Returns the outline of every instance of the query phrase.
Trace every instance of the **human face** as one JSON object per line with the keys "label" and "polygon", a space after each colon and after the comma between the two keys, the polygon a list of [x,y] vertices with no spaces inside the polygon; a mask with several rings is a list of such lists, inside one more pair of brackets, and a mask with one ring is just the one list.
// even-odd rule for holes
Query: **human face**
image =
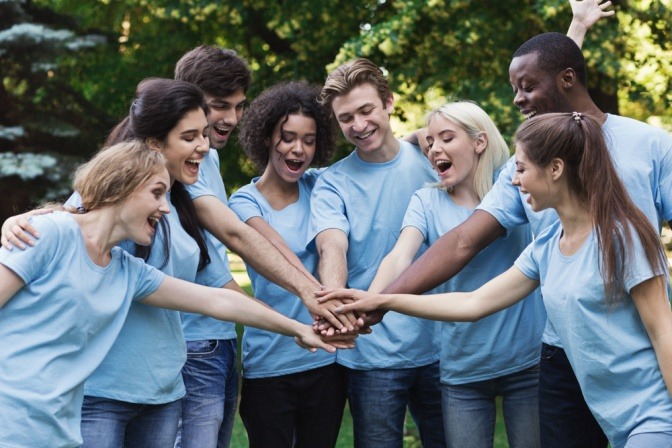
{"label": "human face", "polygon": [[297,114],[292,114],[281,118],[274,128],[269,146],[269,161],[266,171],[269,175],[278,175],[283,181],[296,184],[312,161],[316,150],[316,124],[313,118]]}
{"label": "human face", "polygon": [[523,145],[517,144],[515,152],[516,168],[516,174],[512,180],[512,184],[519,187],[521,193],[528,195],[526,202],[530,204],[532,210],[536,212],[552,207],[553,203],[552,199],[553,195],[551,184],[551,178],[549,172],[549,168],[541,168],[533,164],[528,158]]}
{"label": "human face", "polygon": [[213,149],[222,149],[226,144],[233,130],[241,119],[246,101],[245,91],[239,89],[228,96],[223,97],[205,96],[207,103],[210,108],[209,124],[210,124],[209,132],[210,144]]}
{"label": "human face", "polygon": [[125,233],[124,239],[129,239],[140,245],[149,245],[155,233],[158,222],[164,215],[170,212],[166,196],[170,186],[170,178],[167,170],[162,169],[159,173],[155,174],[131,194],[129,198],[120,205],[120,221]]}
{"label": "human face", "polygon": [[472,139],[460,125],[437,113],[431,120],[428,126],[427,144],[429,148],[428,157],[432,165],[440,177],[442,185],[449,189],[458,188],[467,188],[473,190],[473,182],[478,163],[479,157],[485,147],[485,141],[480,137],[476,140]]}
{"label": "human face", "polygon": [[348,141],[357,147],[358,154],[366,161],[384,161],[385,157],[384,148],[394,140],[389,121],[394,101],[391,95],[387,102],[382,101],[374,86],[367,83],[353,88],[349,93],[335,97],[332,102],[332,107],[334,114],[345,137]]}
{"label": "human face", "polygon": [[186,114],[169,133],[162,147],[162,151],[166,160],[166,166],[170,175],[171,183],[176,180],[186,185],[194,184],[198,179],[200,164],[209,150],[209,146],[207,134],[208,124],[204,111],[198,108]]}
{"label": "human face", "polygon": [[514,94],[513,102],[519,109],[526,119],[538,114],[557,112],[571,112],[572,110],[560,87],[562,82],[561,75],[551,76],[538,67],[538,56],[537,52],[513,58],[509,68],[509,75]]}

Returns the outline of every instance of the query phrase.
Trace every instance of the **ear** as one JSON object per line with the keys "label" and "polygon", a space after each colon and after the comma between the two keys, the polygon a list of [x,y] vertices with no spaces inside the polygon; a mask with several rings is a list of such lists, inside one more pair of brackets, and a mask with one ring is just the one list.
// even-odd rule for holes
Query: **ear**
{"label": "ear", "polygon": [[488,138],[487,133],[483,132],[481,132],[475,141],[475,152],[480,155],[486,148],[488,144]]}
{"label": "ear", "polygon": [[385,102],[385,109],[386,109],[388,113],[391,113],[393,111],[394,101],[394,96],[391,92],[388,98]]}
{"label": "ear", "polygon": [[155,137],[151,137],[146,140],[146,143],[149,148],[156,151],[162,151],[163,147],[163,146],[160,141],[156,138]]}
{"label": "ear", "polygon": [[558,84],[560,88],[565,90],[569,89],[573,87],[577,80],[576,72],[571,68],[566,68],[558,74],[557,78]]}
{"label": "ear", "polygon": [[549,166],[550,168],[551,177],[553,180],[557,180],[561,178],[564,172],[564,161],[559,158],[553,158]]}

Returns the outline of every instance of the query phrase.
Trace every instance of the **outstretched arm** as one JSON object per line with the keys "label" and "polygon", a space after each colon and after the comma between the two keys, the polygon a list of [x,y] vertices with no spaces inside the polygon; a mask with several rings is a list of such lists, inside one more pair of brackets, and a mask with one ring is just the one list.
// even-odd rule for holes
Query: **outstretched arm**
{"label": "outstretched arm", "polygon": [[390,310],[413,316],[434,320],[451,321],[475,321],[508,307],[520,301],[536,289],[539,283],[524,275],[515,265],[502,274],[491,280],[475,291],[464,293],[449,293],[419,296],[407,294],[379,294],[350,289],[320,292],[320,301],[327,301],[334,298],[354,300],[354,302],[342,306],[336,311],[343,312],[365,312],[377,309]]}
{"label": "outstretched arm", "polygon": [[309,325],[305,325],[284,316],[267,307],[256,300],[230,289],[218,288],[210,288],[166,276],[158,289],[153,293],[143,299],[143,303],[154,306],[207,315],[217,319],[235,322],[241,324],[296,337],[298,344],[313,351],[317,348],[321,348],[329,352],[335,352],[334,347],[322,341]]}
{"label": "outstretched arm", "polygon": [[422,233],[415,227],[409,226],[403,228],[395,245],[389,253],[384,257],[379,266],[375,276],[368,289],[371,292],[380,292],[397,278],[406,269],[411,265],[415,256],[422,245],[424,238]]}
{"label": "outstretched arm", "polygon": [[612,1],[601,2],[604,0],[569,0],[573,15],[572,21],[567,32],[567,36],[571,38],[581,48],[587,31],[599,20],[604,17],[609,17],[616,13],[612,10],[608,11],[605,9],[612,5]]}
{"label": "outstretched arm", "polygon": [[241,221],[229,207],[214,196],[202,196],[194,200],[194,205],[201,225],[239,256],[256,271],[272,282],[284,288],[298,296],[313,315],[318,315],[325,318],[339,330],[345,326],[340,322],[345,316],[335,316],[317,303],[314,294],[316,290],[316,285],[294,266],[285,259],[279,251],[265,238],[255,230]]}
{"label": "outstretched arm", "polygon": [[390,285],[381,292],[386,293],[404,293],[421,294],[447,281],[460,271],[475,255],[505,233],[504,229],[493,216],[483,210],[475,210],[473,214],[464,222],[440,238],[398,278]]}

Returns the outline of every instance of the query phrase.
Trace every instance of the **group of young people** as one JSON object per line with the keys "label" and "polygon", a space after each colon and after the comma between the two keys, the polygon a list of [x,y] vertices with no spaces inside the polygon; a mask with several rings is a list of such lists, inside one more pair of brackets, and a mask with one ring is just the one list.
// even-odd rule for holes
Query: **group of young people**
{"label": "group of young people", "polygon": [[[245,325],[242,346],[243,379],[239,410],[252,447],[334,447],[346,400],[353,418],[355,447],[402,447],[404,419],[409,409],[425,447],[493,446],[496,397],[501,395],[508,440],[511,447],[624,447],[672,446],[672,319],[667,262],[658,236],[662,220],[672,221],[672,138],[660,129],[600,111],[588,95],[585,63],[579,47],[585,32],[610,3],[585,0],[571,3],[576,13],[568,34],[548,33],[533,37],[515,52],[508,71],[516,105],[526,119],[516,133],[514,157],[486,111],[470,101],[452,101],[428,113],[426,129],[397,140],[389,123],[395,98],[379,67],[365,59],[350,60],[329,74],[323,87],[301,82],[281,83],[262,92],[243,113],[251,71],[233,51],[201,45],[178,61],[174,79],[147,79],[139,84],[128,114],[111,133],[101,151],[77,171],[66,211],[32,212],[4,223],[0,253],[0,379],[0,447],[49,446],[227,447],[230,441],[238,394],[234,321]],[[217,157],[237,125],[242,149],[262,174],[227,199]],[[255,296],[249,298],[232,278],[226,258],[227,246],[245,260]],[[324,169],[334,149],[338,126],[355,151]]]}

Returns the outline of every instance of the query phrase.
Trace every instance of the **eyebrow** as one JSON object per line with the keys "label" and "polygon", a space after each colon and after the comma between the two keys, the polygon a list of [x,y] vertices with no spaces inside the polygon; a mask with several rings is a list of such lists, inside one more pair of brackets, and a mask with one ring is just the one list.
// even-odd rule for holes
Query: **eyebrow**
{"label": "eyebrow", "polygon": [[[375,104],[370,102],[362,105],[358,108],[356,109],[354,113],[356,113],[362,110],[363,109],[370,107],[375,107]],[[339,114],[337,118],[341,119],[343,117],[348,116],[353,114],[349,112],[347,112],[345,113]]]}

